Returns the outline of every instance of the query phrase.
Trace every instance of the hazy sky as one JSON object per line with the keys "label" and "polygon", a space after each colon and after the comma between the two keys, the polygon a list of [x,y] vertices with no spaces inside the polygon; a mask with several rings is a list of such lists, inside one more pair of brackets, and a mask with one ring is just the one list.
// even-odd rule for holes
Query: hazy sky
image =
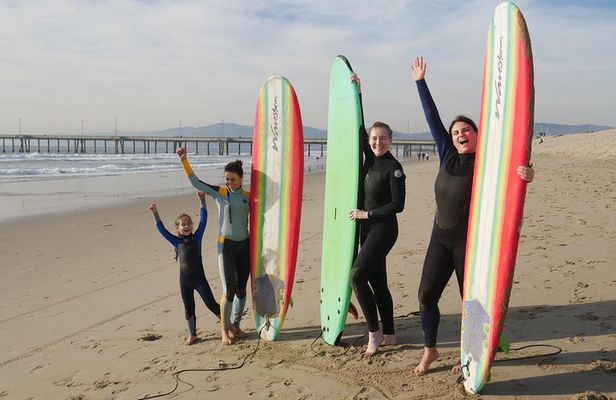
{"label": "hazy sky", "polygon": [[[223,121],[252,125],[259,86],[271,75],[285,75],[297,90],[304,124],[325,130],[327,122],[327,97],[330,63],[336,54],[345,54],[362,79],[366,124],[378,119],[390,123],[395,130],[412,132],[428,130],[408,67],[415,55],[423,55],[428,61],[427,80],[444,121],[461,112],[478,119],[484,53],[488,24],[498,1],[474,0],[407,0],[359,1],[309,0],[287,1],[260,0],[184,1],[162,0],[121,1],[117,0],[48,1],[0,0],[0,134],[18,133],[20,121],[23,133],[80,133],[82,120],[85,132],[114,131],[116,117],[119,131],[155,130],[183,126],[201,126]],[[535,121],[571,124],[591,123],[616,126],[616,0],[519,0],[519,4],[529,27],[534,54],[536,98]]]}

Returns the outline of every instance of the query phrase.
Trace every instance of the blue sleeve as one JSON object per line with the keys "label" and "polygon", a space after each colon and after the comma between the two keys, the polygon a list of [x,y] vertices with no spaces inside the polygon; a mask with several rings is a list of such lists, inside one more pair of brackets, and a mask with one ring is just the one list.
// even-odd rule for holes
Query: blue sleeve
{"label": "blue sleeve", "polygon": [[179,244],[179,238],[169,232],[164,226],[161,220],[156,223],[157,228],[161,235],[175,247]]}
{"label": "blue sleeve", "polygon": [[207,209],[201,206],[200,211],[200,221],[194,235],[195,238],[200,244],[206,227],[207,221],[207,215],[208,217]]}
{"label": "blue sleeve", "polygon": [[429,126],[432,135],[438,149],[441,167],[445,162],[445,161],[455,150],[448,132],[443,124],[426,82],[424,79],[417,81],[416,82],[419,95],[422,105],[426,120]]}

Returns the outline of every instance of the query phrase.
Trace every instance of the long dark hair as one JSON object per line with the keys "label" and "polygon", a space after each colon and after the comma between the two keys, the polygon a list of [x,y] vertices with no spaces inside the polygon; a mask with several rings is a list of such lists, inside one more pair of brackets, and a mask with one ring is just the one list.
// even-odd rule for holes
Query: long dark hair
{"label": "long dark hair", "polygon": [[229,172],[236,173],[241,179],[243,176],[243,171],[242,164],[243,164],[241,160],[235,160],[237,161],[230,162],[225,166],[224,171],[225,172]]}

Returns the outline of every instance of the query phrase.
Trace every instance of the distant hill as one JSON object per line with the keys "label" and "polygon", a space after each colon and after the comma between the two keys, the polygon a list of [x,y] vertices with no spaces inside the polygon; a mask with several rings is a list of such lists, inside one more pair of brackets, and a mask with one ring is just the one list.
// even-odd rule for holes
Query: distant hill
{"label": "distant hill", "polygon": [[[253,134],[253,127],[231,123],[218,123],[200,127],[177,127],[158,131],[138,132],[118,132],[122,135],[165,136],[170,137],[182,136],[187,137],[237,137],[250,138]],[[568,134],[594,132],[609,129],[613,127],[596,125],[569,125],[546,123],[535,123],[534,130],[536,136],[542,133],[549,135],[563,135]],[[431,132],[405,133],[394,131],[394,140],[432,140]],[[327,131],[307,126],[304,126],[304,137],[308,139],[325,139]]]}
{"label": "distant hill", "polygon": [[562,135],[580,133],[587,133],[605,130],[614,128],[609,126],[593,125],[567,125],[547,123],[535,123],[534,128],[534,132],[537,137],[540,133],[544,133],[548,136],[555,135]]}

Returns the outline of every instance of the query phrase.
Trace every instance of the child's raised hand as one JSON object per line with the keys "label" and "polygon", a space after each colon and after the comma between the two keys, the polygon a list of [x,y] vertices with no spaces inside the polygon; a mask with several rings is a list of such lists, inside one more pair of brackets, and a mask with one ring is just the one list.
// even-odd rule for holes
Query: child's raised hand
{"label": "child's raised hand", "polygon": [[199,198],[199,199],[203,200],[205,197],[205,193],[201,191],[198,191],[197,194]]}
{"label": "child's raised hand", "polygon": [[148,208],[152,213],[156,213],[157,211],[157,207],[155,203],[151,203],[153,204],[150,204]]}
{"label": "child's raised hand", "polygon": [[176,154],[181,158],[184,158],[186,155],[186,149],[182,147],[180,147],[176,150]]}

